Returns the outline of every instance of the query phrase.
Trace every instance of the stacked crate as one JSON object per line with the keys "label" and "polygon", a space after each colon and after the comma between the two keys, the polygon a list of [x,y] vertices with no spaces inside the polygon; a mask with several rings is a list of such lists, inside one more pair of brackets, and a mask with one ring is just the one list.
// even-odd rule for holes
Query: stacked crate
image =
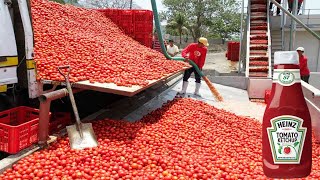
{"label": "stacked crate", "polygon": [[239,61],[239,54],[240,44],[239,42],[235,42],[231,41],[232,42],[228,42],[228,50],[226,56],[228,60],[235,61]]}
{"label": "stacked crate", "polygon": [[[118,24],[119,22],[120,17],[119,16],[119,12],[122,10],[118,9],[104,9],[103,11],[107,17],[109,17],[114,23]],[[101,11],[100,9],[99,11]]]}
{"label": "stacked crate", "polygon": [[134,19],[134,14],[132,10],[120,10],[119,13],[119,20],[117,24],[127,35],[134,38],[134,24],[133,17]]}
{"label": "stacked crate", "polygon": [[115,23],[129,36],[133,38],[142,44],[146,46],[151,48],[152,46],[152,42],[153,20],[153,12],[149,10],[132,10],[110,9],[99,9],[98,11],[102,12]]}
{"label": "stacked crate", "polygon": [[134,39],[138,41],[142,44],[146,46],[151,48],[152,46],[152,40],[153,22],[153,12],[148,10],[133,10],[134,14]]}

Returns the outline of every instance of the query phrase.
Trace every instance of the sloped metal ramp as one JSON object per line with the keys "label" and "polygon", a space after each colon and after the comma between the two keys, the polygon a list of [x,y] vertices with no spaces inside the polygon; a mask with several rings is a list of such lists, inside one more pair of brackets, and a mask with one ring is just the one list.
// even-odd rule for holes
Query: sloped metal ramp
{"label": "sloped metal ramp", "polygon": [[[181,73],[185,70],[191,68],[191,66],[189,66],[181,69],[173,73],[168,74],[159,79],[155,80],[148,80],[148,85],[144,86],[137,86],[137,85],[129,87],[121,86],[119,86],[113,83],[100,83],[94,82],[96,83],[91,83],[87,80],[88,81],[81,81],[74,83],[72,83],[72,87],[87,90],[100,91],[98,92],[110,93],[125,96],[131,97],[144,90],[149,88],[158,83]],[[41,83],[44,84],[65,85],[65,83],[61,82],[54,81],[48,80],[42,80]]]}

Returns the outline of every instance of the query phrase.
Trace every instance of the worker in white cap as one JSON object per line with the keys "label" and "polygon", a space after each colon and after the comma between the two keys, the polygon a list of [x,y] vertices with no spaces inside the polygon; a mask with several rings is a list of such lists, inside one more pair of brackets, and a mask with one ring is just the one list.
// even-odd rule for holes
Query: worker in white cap
{"label": "worker in white cap", "polygon": [[[201,71],[204,65],[207,53],[207,46],[209,46],[208,40],[203,37],[198,38],[198,43],[193,43],[189,45],[184,49],[182,51],[182,56],[187,60],[185,61],[190,60],[194,62],[198,66]],[[200,96],[199,91],[201,84],[201,78],[200,76],[195,69],[195,68],[191,67],[193,68],[187,70],[184,72],[182,89],[179,93],[179,94],[184,95],[186,92],[188,85],[188,80],[193,72],[194,72],[196,81],[196,85],[194,94],[198,96]]]}
{"label": "worker in white cap", "polygon": [[308,62],[307,64],[308,59],[307,58],[304,54],[304,50],[305,51],[303,47],[298,47],[296,50],[299,55],[299,63],[301,79],[306,82],[309,83],[310,71],[308,67]]}

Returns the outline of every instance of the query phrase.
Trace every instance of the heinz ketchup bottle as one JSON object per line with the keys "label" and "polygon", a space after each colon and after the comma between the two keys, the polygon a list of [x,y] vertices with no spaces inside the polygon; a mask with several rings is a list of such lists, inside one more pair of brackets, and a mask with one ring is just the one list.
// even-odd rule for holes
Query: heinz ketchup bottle
{"label": "heinz ketchup bottle", "polygon": [[299,178],[308,176],[311,172],[312,160],[312,131],[310,114],[302,91],[299,66],[298,55],[296,51],[284,51],[280,52],[275,52],[274,61],[274,68],[272,89],[269,103],[266,108],[263,119],[262,137],[263,169],[265,176],[272,178]]}

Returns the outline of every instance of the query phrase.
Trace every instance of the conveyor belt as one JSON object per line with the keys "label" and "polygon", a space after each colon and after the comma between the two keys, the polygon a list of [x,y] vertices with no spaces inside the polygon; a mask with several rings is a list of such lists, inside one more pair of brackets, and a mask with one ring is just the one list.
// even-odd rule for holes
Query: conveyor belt
{"label": "conveyor belt", "polygon": [[250,20],[249,24],[247,45],[248,47],[247,51],[249,51],[247,59],[248,63],[247,70],[247,76],[249,77],[268,78],[271,74],[271,57],[270,59],[271,51],[271,45],[269,24],[268,1],[266,0],[251,0],[249,6],[249,12]]}

